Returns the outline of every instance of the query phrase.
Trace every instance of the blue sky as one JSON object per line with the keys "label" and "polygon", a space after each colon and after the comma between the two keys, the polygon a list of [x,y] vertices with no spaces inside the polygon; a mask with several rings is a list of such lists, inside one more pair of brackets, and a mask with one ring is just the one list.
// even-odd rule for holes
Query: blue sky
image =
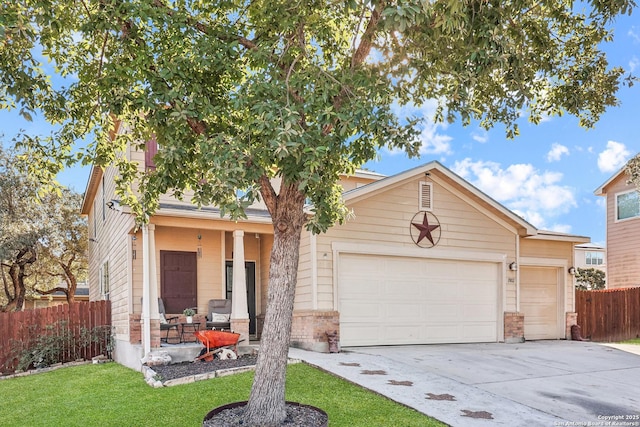
{"label": "blue sky", "polygon": [[[422,158],[409,160],[403,154],[382,151],[379,161],[368,162],[366,168],[389,176],[432,160],[437,160],[507,207],[521,215],[537,228],[587,236],[595,243],[605,244],[605,220],[604,197],[594,196],[594,191],[624,165],[628,159],[640,152],[640,83],[630,88],[622,87],[618,94],[622,105],[608,110],[594,128],[589,130],[579,127],[577,119],[571,116],[553,117],[536,126],[523,119],[519,122],[520,136],[512,140],[506,139],[503,127],[497,127],[487,132],[476,126],[463,127],[459,124],[426,126],[422,133]],[[604,47],[612,66],[621,66],[639,76],[640,72],[640,10],[636,10],[634,16],[619,17],[614,24],[615,40]],[[433,116],[434,105],[424,105],[419,109],[421,114]]]}
{"label": "blue sky", "polygon": [[[640,151],[640,83],[632,88],[622,87],[618,94],[622,105],[609,109],[593,129],[587,130],[579,127],[577,119],[569,116],[549,118],[537,126],[530,124],[524,118],[520,123],[520,136],[513,140],[507,140],[503,127],[497,127],[487,132],[474,125],[463,127],[459,124],[447,125],[428,125],[423,128],[421,158],[408,160],[405,154],[382,151],[379,160],[365,164],[371,170],[388,176],[433,160],[439,161],[495,199],[524,217],[538,228],[587,236],[595,243],[605,244],[605,222],[604,199],[593,194],[594,190],[603,183],[631,157]],[[611,65],[619,65],[640,76],[640,10],[635,15],[618,18],[614,24],[615,41],[605,46]],[[14,112],[0,111],[0,130],[4,135],[3,141],[6,145],[21,128],[30,133],[48,133],[48,125],[37,118],[31,123],[24,121]],[[59,181],[79,192],[84,192],[89,172],[86,167],[64,171],[59,177]],[[433,115],[435,105],[427,104],[416,109],[419,113],[429,117]],[[417,112],[403,110],[413,115]]]}

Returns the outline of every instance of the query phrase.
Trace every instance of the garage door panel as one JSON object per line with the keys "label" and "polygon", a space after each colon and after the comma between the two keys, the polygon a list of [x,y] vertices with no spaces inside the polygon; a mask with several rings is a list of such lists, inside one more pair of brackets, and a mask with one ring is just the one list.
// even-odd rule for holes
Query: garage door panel
{"label": "garage door panel", "polygon": [[466,304],[461,307],[462,313],[467,322],[481,322],[495,315],[495,305],[488,305]]}
{"label": "garage door panel", "polygon": [[495,334],[495,323],[489,322],[485,322],[483,323],[479,322],[474,324],[464,324],[463,335],[467,342],[486,342],[494,340]]}
{"label": "garage door panel", "polygon": [[385,305],[387,317],[385,318],[391,323],[410,321],[419,322],[420,320],[421,307],[417,304],[406,304],[408,305],[394,303],[390,303]]}
{"label": "garage door panel", "polygon": [[450,304],[436,303],[428,308],[428,310],[424,310],[425,314],[425,319],[430,322],[441,323],[452,321],[458,321],[460,318],[460,307],[456,304]]}
{"label": "garage door panel", "polygon": [[380,305],[373,302],[369,303],[360,301],[345,301],[342,305],[345,314],[342,316],[342,320],[359,322],[368,321],[377,321],[384,313],[381,312]]}
{"label": "garage door panel", "polygon": [[384,296],[392,300],[405,300],[407,296],[414,296],[416,291],[416,290],[420,290],[420,281],[413,281],[409,280],[405,282],[400,280],[386,281],[382,286],[384,290],[383,295]]}
{"label": "garage door panel", "polygon": [[[492,342],[497,340],[498,296],[498,269],[496,263],[473,262],[349,254],[341,254],[339,260],[338,294],[341,323],[341,342],[343,346],[357,345]],[[364,319],[369,324],[365,327],[361,324]]]}
{"label": "garage door panel", "polygon": [[354,343],[353,346],[368,345],[372,345],[380,340],[380,329],[374,325],[370,324],[352,324],[352,326],[344,331],[342,328],[340,332],[341,336],[341,340]]}

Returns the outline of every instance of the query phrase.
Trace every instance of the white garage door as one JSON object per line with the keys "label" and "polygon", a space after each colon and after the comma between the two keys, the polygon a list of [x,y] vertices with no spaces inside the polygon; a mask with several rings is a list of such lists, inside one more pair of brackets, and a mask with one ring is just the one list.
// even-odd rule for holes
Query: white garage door
{"label": "white garage door", "polygon": [[487,262],[472,262],[355,254],[340,254],[338,284],[340,320],[340,338],[342,346],[362,346],[366,345],[495,342],[497,338],[498,264]]}
{"label": "white garage door", "polygon": [[520,277],[520,286],[521,290],[520,305],[521,312],[524,314],[524,329],[525,339],[529,340],[544,339],[554,339],[559,338],[558,319],[558,268],[522,267]]}

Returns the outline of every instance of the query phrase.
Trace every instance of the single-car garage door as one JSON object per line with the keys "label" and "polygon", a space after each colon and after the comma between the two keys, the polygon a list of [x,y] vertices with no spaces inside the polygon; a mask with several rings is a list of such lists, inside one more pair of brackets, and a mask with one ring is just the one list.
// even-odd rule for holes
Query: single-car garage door
{"label": "single-car garage door", "polygon": [[489,342],[497,342],[498,288],[498,263],[476,262],[342,253],[339,258],[338,275],[338,291],[340,318],[340,338],[342,346],[359,346],[372,345]]}
{"label": "single-car garage door", "polygon": [[558,318],[558,268],[530,267],[522,267],[520,275],[520,287],[521,291],[520,302],[520,309],[524,316],[524,334],[526,340],[549,339],[559,339]]}

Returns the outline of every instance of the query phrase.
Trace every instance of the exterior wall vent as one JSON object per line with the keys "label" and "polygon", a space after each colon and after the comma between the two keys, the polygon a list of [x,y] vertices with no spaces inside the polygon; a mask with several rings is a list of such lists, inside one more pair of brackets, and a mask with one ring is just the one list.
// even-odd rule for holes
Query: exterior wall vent
{"label": "exterior wall vent", "polygon": [[431,211],[433,207],[433,201],[432,182],[420,182],[419,203],[419,210]]}

